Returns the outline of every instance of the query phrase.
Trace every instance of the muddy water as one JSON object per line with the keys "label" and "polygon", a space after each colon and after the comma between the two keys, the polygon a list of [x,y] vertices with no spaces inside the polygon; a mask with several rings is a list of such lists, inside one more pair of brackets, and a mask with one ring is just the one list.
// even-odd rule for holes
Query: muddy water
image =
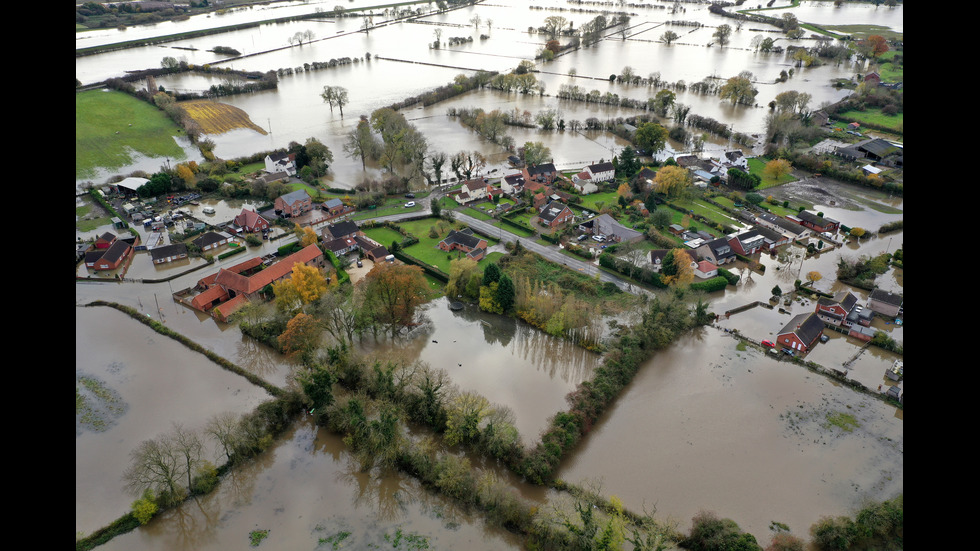
{"label": "muddy water", "polygon": [[[674,518],[685,531],[693,515],[703,508],[731,518],[765,544],[769,541],[768,528],[770,521],[786,522],[795,534],[807,538],[809,526],[824,515],[851,514],[864,498],[887,499],[903,491],[903,424],[891,407],[833,383],[802,368],[764,358],[762,351],[736,351],[736,341],[719,330],[710,328],[655,355],[644,366],[623,395],[557,474],[566,481],[599,480],[604,493],[620,497],[629,508],[656,507],[658,515]],[[848,432],[827,424],[827,415],[841,412],[855,416],[858,425]]]}
{"label": "muddy water", "polygon": [[[134,497],[123,490],[122,474],[128,466],[130,452],[142,441],[168,431],[173,423],[180,423],[188,428],[202,427],[210,416],[223,412],[246,413],[271,396],[244,379],[221,368],[204,357],[134,321],[110,307],[76,308],[75,316],[76,328],[76,389],[80,377],[95,379],[114,398],[102,400],[85,390],[86,403],[104,412],[96,416],[104,423],[95,428],[76,419],[76,531],[90,532],[109,523],[128,510]],[[215,458],[210,449],[207,457]]]}
{"label": "muddy water", "polygon": [[161,515],[140,529],[116,538],[100,548],[107,551],[136,549],[169,551],[247,548],[252,530],[268,530],[268,537],[260,544],[265,549],[300,549],[331,548],[331,543],[344,533],[348,534],[337,548],[356,549],[391,547],[390,541],[400,530],[403,535],[425,538],[433,549],[472,549],[477,550],[520,549],[520,541],[505,531],[486,526],[480,518],[460,510],[450,502],[423,489],[415,480],[395,474],[363,473],[349,456],[340,437],[317,428],[307,417],[256,460],[236,470],[222,481],[216,490],[202,499],[188,501],[176,510]]}
{"label": "muddy water", "polygon": [[473,391],[487,398],[490,402],[511,408],[516,416],[516,426],[526,443],[534,442],[550,416],[567,407],[563,398],[580,382],[591,377],[600,357],[565,341],[553,337],[515,320],[478,311],[475,306],[466,306],[461,312],[450,311],[447,299],[443,298],[433,302],[426,312],[432,324],[407,339],[364,346],[366,353],[383,357],[394,355],[411,360],[416,358],[448,372],[450,379],[463,391]]}

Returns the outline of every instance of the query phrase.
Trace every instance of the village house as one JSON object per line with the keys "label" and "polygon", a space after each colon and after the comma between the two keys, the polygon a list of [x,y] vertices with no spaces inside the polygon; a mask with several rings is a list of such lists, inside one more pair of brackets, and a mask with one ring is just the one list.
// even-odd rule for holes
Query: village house
{"label": "village house", "polygon": [[608,214],[601,214],[578,225],[579,230],[592,235],[603,236],[609,241],[614,243],[623,242],[633,242],[642,240],[645,235],[641,232],[629,228],[621,224],[614,218]]}
{"label": "village house", "polygon": [[484,257],[488,244],[486,240],[475,235],[471,229],[467,228],[461,231],[453,230],[437,245],[441,250],[449,252],[456,250],[462,251],[467,257],[478,261]]}
{"label": "village house", "polygon": [[720,161],[729,168],[738,168],[744,171],[748,171],[748,160],[741,150],[726,151]]}
{"label": "village house", "polygon": [[718,275],[718,267],[710,262],[703,260],[694,265],[694,275],[699,278],[706,279],[714,277]]}
{"label": "village house", "polygon": [[813,231],[797,223],[771,213],[762,213],[757,218],[759,225],[773,230],[787,236],[790,240],[805,239],[813,235]]}
{"label": "village house", "polygon": [[522,169],[522,173],[526,182],[529,183],[533,181],[543,184],[548,185],[552,184],[559,175],[553,163],[545,163],[545,164],[530,166]]}
{"label": "village house", "polygon": [[589,178],[593,183],[597,183],[615,180],[615,168],[611,162],[602,162],[587,166],[584,171],[589,174]]}
{"label": "village house", "polygon": [[259,232],[270,229],[270,223],[255,211],[244,207],[241,212],[233,219],[233,224],[247,233]]}
{"label": "village house", "polygon": [[541,224],[551,228],[555,228],[567,222],[571,221],[574,217],[573,212],[565,205],[558,201],[551,201],[548,205],[544,207],[539,215],[539,220]]}
{"label": "village house", "polygon": [[765,236],[759,230],[753,229],[752,229],[728,236],[728,243],[735,252],[744,256],[748,256],[764,250],[767,248]]}
{"label": "village house", "polygon": [[503,192],[509,195],[514,196],[519,194],[523,191],[525,182],[524,177],[522,173],[518,173],[505,176],[501,179],[500,185]]}
{"label": "village house", "polygon": [[321,233],[324,242],[346,238],[355,238],[363,234],[355,222],[351,221],[342,221],[337,223],[328,225],[323,228]]}
{"label": "village house", "polygon": [[795,216],[787,216],[787,219],[794,221],[818,233],[827,232],[834,233],[840,228],[840,222],[830,218],[821,216],[804,210],[800,212]]}
{"label": "village house", "polygon": [[224,232],[216,232],[210,231],[194,239],[192,243],[202,251],[212,250],[226,244],[232,240],[232,236]]}
{"label": "village house", "polygon": [[796,316],[777,333],[776,342],[783,347],[799,353],[805,353],[816,343],[823,331],[824,325],[816,313],[802,313]]}
{"label": "village house", "polygon": [[296,173],[295,154],[282,152],[266,155],[264,160],[265,166],[264,170],[271,175],[279,172],[283,172],[290,176],[294,176]]}
{"label": "village house", "polygon": [[857,301],[857,297],[851,293],[846,291],[841,291],[833,296],[832,298],[824,297],[819,298],[815,308],[815,312],[821,320],[825,323],[837,326],[849,327],[850,323],[847,319],[852,310],[856,308]]}
{"label": "village house", "polygon": [[[105,247],[96,247],[85,254],[85,264],[87,268],[99,271],[113,270],[119,268],[131,257],[135,250],[132,244],[113,235],[112,237],[111,244]],[[106,234],[100,235],[100,240],[107,238]]]}
{"label": "village house", "polygon": [[456,201],[463,205],[471,202],[488,198],[492,193],[493,188],[482,178],[478,178],[465,181],[456,197]]}
{"label": "village house", "polygon": [[598,191],[598,186],[593,182],[591,174],[585,170],[574,175],[571,180],[572,185],[577,192],[582,195],[587,195]]}
{"label": "village house", "polygon": [[874,289],[869,296],[868,305],[869,309],[886,316],[892,317],[896,317],[903,314],[903,296],[880,289]]}
{"label": "village house", "polygon": [[281,216],[287,218],[301,215],[312,210],[312,201],[308,193],[305,190],[301,189],[283,195],[275,199],[274,206],[275,212]]}
{"label": "village house", "polygon": [[726,238],[718,238],[702,244],[696,248],[696,253],[701,259],[706,260],[716,265],[722,265],[728,263],[734,262],[736,258],[735,252]]}
{"label": "village house", "polygon": [[328,250],[338,257],[359,249],[360,248],[356,240],[350,237],[344,237],[323,242],[323,247]]}
{"label": "village house", "polygon": [[162,264],[189,257],[186,245],[181,243],[157,247],[149,250],[152,262],[155,264]]}

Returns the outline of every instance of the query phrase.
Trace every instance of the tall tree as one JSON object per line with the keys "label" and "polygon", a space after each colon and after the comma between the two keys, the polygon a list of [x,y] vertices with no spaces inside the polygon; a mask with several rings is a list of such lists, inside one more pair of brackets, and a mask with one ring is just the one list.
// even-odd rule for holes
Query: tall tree
{"label": "tall tree", "polygon": [[668,45],[670,45],[680,37],[676,32],[668,30],[661,35],[660,39]]}
{"label": "tall tree", "polygon": [[348,92],[346,88],[339,86],[324,86],[321,96],[324,102],[328,103],[332,112],[334,105],[338,106],[342,118],[343,116],[343,106],[349,103]]}
{"label": "tall tree", "polygon": [[732,31],[731,25],[723,24],[718,26],[713,34],[713,36],[718,42],[720,46],[724,46],[728,44]]}
{"label": "tall tree", "polygon": [[660,124],[652,122],[645,122],[638,126],[634,136],[634,141],[638,148],[646,151],[651,155],[655,155],[665,148],[668,135],[668,130]]}
{"label": "tall tree", "polygon": [[320,327],[315,318],[311,315],[300,312],[287,322],[286,329],[278,336],[278,342],[284,354],[290,355],[298,353],[305,354],[315,349],[319,345]]}
{"label": "tall tree", "polygon": [[691,178],[690,174],[685,168],[675,165],[661,167],[657,172],[653,181],[654,189],[658,192],[670,196],[675,196],[682,192],[690,184]]}
{"label": "tall tree", "polygon": [[753,76],[751,72],[744,71],[730,78],[725,83],[719,90],[719,94],[721,98],[730,100],[733,105],[737,103],[749,105],[753,104],[758,91],[753,85],[751,80]]}
{"label": "tall tree", "polygon": [[550,149],[541,142],[529,142],[524,143],[524,159],[527,165],[536,165],[550,161],[552,158]]}
{"label": "tall tree", "polygon": [[886,39],[880,35],[870,35],[863,41],[865,46],[870,53],[872,57],[876,58],[890,49]]}
{"label": "tall tree", "polygon": [[161,497],[164,503],[169,505],[178,503],[186,495],[187,491],[180,482],[186,473],[186,468],[174,443],[172,435],[168,434],[154,439],[142,441],[131,453],[131,462],[123,477],[129,490],[139,497],[147,490],[151,490]]}
{"label": "tall tree", "polygon": [[544,29],[550,38],[554,39],[562,34],[565,28],[569,25],[569,21],[565,17],[559,16],[550,16],[544,19]]}
{"label": "tall tree", "polygon": [[362,170],[366,169],[366,159],[374,160],[378,157],[380,146],[373,134],[367,117],[362,115],[357,125],[347,134],[343,148],[346,154],[351,158],[359,158],[362,162]]}
{"label": "tall tree", "polygon": [[373,317],[374,321],[394,334],[414,324],[418,307],[425,302],[429,290],[421,267],[380,262],[357,284],[365,286],[365,305]]}

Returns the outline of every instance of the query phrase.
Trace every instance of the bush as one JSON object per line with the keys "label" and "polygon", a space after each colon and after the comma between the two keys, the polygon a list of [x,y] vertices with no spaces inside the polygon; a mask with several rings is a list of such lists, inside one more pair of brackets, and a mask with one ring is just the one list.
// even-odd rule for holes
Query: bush
{"label": "bush", "polygon": [[142,498],[133,502],[131,508],[133,516],[143,525],[147,524],[158,511],[158,506],[151,490],[147,489],[144,493]]}

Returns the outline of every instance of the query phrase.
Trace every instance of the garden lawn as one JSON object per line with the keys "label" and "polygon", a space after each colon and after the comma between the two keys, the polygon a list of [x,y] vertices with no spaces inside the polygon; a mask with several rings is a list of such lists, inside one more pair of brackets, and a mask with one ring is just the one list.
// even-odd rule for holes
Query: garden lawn
{"label": "garden lawn", "polygon": [[[455,223],[451,224],[439,218],[431,217],[424,219],[400,222],[399,226],[419,239],[419,243],[403,249],[405,253],[428,265],[434,266],[449,275],[451,261],[463,255],[457,251],[448,253],[438,248],[438,243],[444,239],[451,229],[463,229],[466,225]],[[434,225],[437,229],[438,237],[429,237],[430,230]],[[479,236],[488,241],[488,247],[497,244],[497,240]],[[480,260],[479,265],[485,265],[486,260]]]}
{"label": "garden lawn", "polygon": [[164,112],[149,104],[118,91],[89,91],[76,94],[76,154],[76,179],[94,177],[98,168],[116,169],[132,162],[134,153],[149,157],[181,161],[187,157],[174,138],[184,133]]}
{"label": "garden lawn", "polygon": [[872,109],[870,108],[863,111],[852,110],[840,113],[838,116],[842,119],[855,121],[864,124],[871,124],[896,131],[901,132],[903,128],[903,113],[898,113],[894,115],[886,115],[881,112],[881,109]]}
{"label": "garden lawn", "polygon": [[585,208],[593,212],[597,212],[601,209],[595,205],[599,202],[603,202],[603,206],[606,206],[618,204],[618,196],[615,190],[606,192],[594,193],[583,197],[582,203],[578,204],[583,208]]}
{"label": "garden lawn", "polygon": [[749,174],[756,174],[762,179],[761,183],[755,190],[757,191],[795,181],[796,179],[791,173],[783,176],[778,179],[772,179],[767,177],[764,172],[765,165],[770,159],[759,158],[748,158]]}
{"label": "garden lawn", "polygon": [[[717,207],[699,200],[689,202],[675,202],[674,205],[692,211],[696,214],[704,217],[716,223],[728,226],[734,226],[739,225],[737,221],[722,211]],[[692,222],[692,224],[698,224],[698,222]]]}
{"label": "garden lawn", "polygon": [[401,234],[390,228],[382,226],[376,226],[378,227],[364,228],[363,231],[366,236],[390,249],[393,242],[401,243],[404,238]]}

